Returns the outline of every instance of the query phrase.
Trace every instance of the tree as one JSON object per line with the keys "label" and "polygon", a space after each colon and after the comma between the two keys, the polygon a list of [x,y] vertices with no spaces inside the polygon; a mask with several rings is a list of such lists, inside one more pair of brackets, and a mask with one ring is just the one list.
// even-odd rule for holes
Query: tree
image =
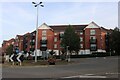
{"label": "tree", "polygon": [[110,46],[110,51],[112,52],[116,52],[114,53],[120,54],[120,29],[116,27],[110,35],[110,44],[109,42]]}
{"label": "tree", "polygon": [[9,45],[6,50],[6,54],[9,55],[11,55],[13,52],[13,45]]}
{"label": "tree", "polygon": [[76,34],[75,31],[72,26],[69,25],[65,30],[62,41],[61,40],[61,44],[64,48],[66,52],[66,50],[67,46],[70,46],[68,48],[70,52],[73,51],[75,51],[77,54],[80,48],[80,40],[78,34],[77,36],[77,32]]}

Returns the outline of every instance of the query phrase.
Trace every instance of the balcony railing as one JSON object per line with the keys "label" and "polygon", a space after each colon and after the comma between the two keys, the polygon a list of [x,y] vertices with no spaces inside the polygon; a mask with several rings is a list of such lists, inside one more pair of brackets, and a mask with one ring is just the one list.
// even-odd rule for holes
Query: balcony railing
{"label": "balcony railing", "polygon": [[41,44],[41,47],[47,47],[47,44]]}
{"label": "balcony railing", "polygon": [[42,51],[46,51],[47,49],[47,47],[40,47],[41,52]]}
{"label": "balcony railing", "polygon": [[97,39],[90,39],[90,43],[93,44],[97,43]]}
{"label": "balcony railing", "polygon": [[47,44],[47,40],[40,40],[40,43],[43,44]]}
{"label": "balcony railing", "polygon": [[90,51],[97,51],[97,47],[90,47]]}

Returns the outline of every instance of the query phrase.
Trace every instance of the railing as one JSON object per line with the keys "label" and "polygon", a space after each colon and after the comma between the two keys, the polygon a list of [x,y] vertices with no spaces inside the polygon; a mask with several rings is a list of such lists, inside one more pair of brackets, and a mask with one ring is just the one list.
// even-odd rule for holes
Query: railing
{"label": "railing", "polygon": [[90,51],[97,51],[97,47],[90,47]]}
{"label": "railing", "polygon": [[47,40],[40,40],[40,43],[43,44],[47,44]]}
{"label": "railing", "polygon": [[93,44],[97,43],[97,39],[90,39],[90,43]]}

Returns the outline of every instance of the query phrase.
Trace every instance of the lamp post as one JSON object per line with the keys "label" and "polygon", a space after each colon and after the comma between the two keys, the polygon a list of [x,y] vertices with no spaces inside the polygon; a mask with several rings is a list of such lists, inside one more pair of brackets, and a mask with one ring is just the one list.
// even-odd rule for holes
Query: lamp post
{"label": "lamp post", "polygon": [[38,39],[38,15],[39,5],[42,7],[44,7],[44,5],[42,5],[42,2],[37,3],[33,2],[31,3],[34,4],[35,7],[37,7],[37,12],[36,25],[36,37],[35,50],[35,62],[37,62],[37,51]]}

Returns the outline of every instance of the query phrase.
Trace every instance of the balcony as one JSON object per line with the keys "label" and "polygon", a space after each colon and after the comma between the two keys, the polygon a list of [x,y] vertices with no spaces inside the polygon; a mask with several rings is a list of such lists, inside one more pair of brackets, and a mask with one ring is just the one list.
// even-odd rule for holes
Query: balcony
{"label": "balcony", "polygon": [[35,45],[35,42],[30,42],[30,45]]}
{"label": "balcony", "polygon": [[41,47],[47,47],[47,44],[41,44]]}
{"label": "balcony", "polygon": [[91,47],[90,50],[91,51],[97,51],[97,48],[95,48]]}
{"label": "balcony", "polygon": [[46,51],[47,49],[47,45],[46,44],[42,44],[40,47],[41,52],[42,51]]}
{"label": "balcony", "polygon": [[91,44],[90,47],[90,51],[97,51],[97,45],[95,44]]}
{"label": "balcony", "polygon": [[90,43],[93,44],[97,43],[97,39],[90,39]]}
{"label": "balcony", "polygon": [[47,44],[47,40],[40,40],[40,44]]}

